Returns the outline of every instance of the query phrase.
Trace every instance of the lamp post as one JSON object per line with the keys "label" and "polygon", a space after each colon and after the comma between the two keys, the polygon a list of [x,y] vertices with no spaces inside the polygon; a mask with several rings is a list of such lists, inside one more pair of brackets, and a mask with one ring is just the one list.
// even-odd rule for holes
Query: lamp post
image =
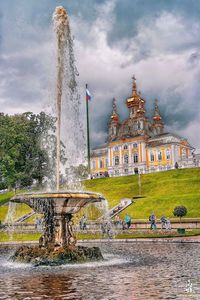
{"label": "lamp post", "polygon": [[141,194],[141,177],[140,170],[138,170],[138,183],[139,193],[139,197]]}

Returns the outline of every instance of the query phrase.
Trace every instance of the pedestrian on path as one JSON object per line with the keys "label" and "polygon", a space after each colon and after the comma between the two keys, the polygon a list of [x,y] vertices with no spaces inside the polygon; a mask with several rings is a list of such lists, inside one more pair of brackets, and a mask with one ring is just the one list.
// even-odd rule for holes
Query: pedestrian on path
{"label": "pedestrian on path", "polygon": [[86,230],[87,228],[87,219],[85,215],[84,214],[80,220],[80,229],[82,230]]}
{"label": "pedestrian on path", "polygon": [[129,229],[131,225],[131,217],[127,214],[126,213],[125,220],[125,221],[127,229]]}
{"label": "pedestrian on path", "polygon": [[157,229],[156,222],[156,217],[154,213],[153,211],[149,218],[150,223],[151,225],[150,229],[152,230],[156,230]]}

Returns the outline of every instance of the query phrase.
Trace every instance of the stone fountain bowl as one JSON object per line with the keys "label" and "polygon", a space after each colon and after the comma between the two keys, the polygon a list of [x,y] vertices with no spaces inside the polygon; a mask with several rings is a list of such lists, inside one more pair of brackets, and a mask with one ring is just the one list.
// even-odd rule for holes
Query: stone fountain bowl
{"label": "stone fountain bowl", "polygon": [[33,247],[29,246],[22,246],[16,251],[12,258],[15,261],[28,263],[32,263],[35,265],[58,265],[73,262],[80,262],[103,259],[100,249],[97,247],[92,247],[92,248],[76,246],[76,237],[73,232],[73,226],[72,215],[77,213],[84,205],[101,201],[105,199],[99,194],[88,192],[81,192],[68,191],[64,192],[44,192],[18,194],[9,201],[19,203],[24,203],[31,207],[35,212],[44,214],[43,227],[43,234],[39,240],[39,244]]}
{"label": "stone fountain bowl", "polygon": [[75,214],[85,205],[93,203],[100,202],[104,200],[103,196],[97,193],[89,192],[85,192],[63,191],[61,192],[47,192],[25,193],[16,195],[9,201],[17,203],[24,203],[31,207],[35,211],[38,213],[45,213],[49,209],[53,209],[54,214]]}

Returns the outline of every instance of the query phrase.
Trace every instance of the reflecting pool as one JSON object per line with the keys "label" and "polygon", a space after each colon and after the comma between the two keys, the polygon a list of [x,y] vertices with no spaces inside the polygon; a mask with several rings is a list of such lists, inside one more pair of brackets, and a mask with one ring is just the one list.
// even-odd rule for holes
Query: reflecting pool
{"label": "reflecting pool", "polygon": [[163,244],[140,242],[142,243],[103,243],[99,245],[106,261],[100,262],[75,265],[68,265],[57,267],[32,267],[28,265],[17,264],[9,262],[7,258],[11,255],[14,250],[0,245],[0,299],[50,299],[93,300],[124,299],[128,300],[143,299],[147,300],[156,299],[200,299],[200,244],[172,243]]}

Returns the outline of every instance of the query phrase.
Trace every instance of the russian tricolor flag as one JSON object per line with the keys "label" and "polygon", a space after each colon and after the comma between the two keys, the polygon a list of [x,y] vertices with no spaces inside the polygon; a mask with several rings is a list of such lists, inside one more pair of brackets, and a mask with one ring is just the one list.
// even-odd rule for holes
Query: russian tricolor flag
{"label": "russian tricolor flag", "polygon": [[87,83],[86,85],[86,101],[92,100],[91,99],[91,95],[88,89]]}

